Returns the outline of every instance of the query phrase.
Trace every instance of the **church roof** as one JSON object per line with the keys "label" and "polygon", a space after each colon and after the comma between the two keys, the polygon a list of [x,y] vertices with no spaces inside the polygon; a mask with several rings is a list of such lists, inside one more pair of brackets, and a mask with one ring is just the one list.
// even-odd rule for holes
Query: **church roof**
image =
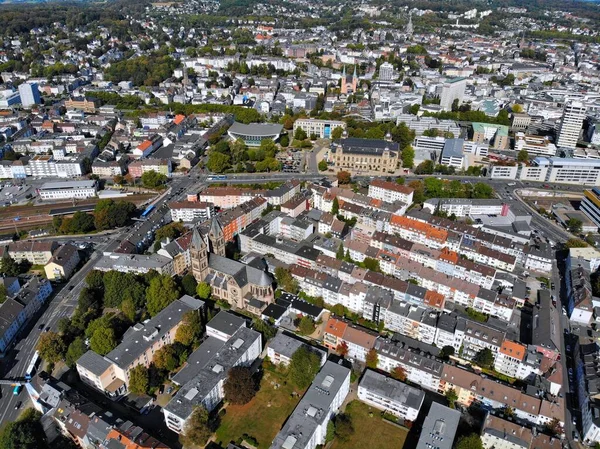
{"label": "church roof", "polygon": [[191,243],[192,247],[197,249],[205,247],[205,243],[197,228],[195,227],[194,226],[192,233],[192,239]]}
{"label": "church roof", "polygon": [[214,235],[218,235],[222,233],[222,227],[219,221],[215,215],[211,220],[210,232]]}
{"label": "church roof", "polygon": [[232,276],[241,287],[249,283],[252,284],[266,287],[272,284],[272,280],[267,273],[256,268],[231,259],[214,254],[210,254],[209,261],[209,267],[217,272],[226,274]]}

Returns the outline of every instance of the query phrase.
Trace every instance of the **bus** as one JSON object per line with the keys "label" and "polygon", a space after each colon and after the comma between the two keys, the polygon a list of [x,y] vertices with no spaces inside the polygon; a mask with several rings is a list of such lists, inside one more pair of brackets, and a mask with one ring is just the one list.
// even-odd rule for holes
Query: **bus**
{"label": "bus", "polygon": [[146,218],[155,207],[154,205],[149,205],[144,211],[141,215],[142,218]]}
{"label": "bus", "polygon": [[37,351],[36,350],[29,364],[25,373],[25,377],[26,381],[30,381],[31,380],[35,370],[39,361],[39,352]]}
{"label": "bus", "polygon": [[14,396],[18,396],[20,392],[21,388],[21,386],[20,384],[16,384],[13,390],[13,394]]}

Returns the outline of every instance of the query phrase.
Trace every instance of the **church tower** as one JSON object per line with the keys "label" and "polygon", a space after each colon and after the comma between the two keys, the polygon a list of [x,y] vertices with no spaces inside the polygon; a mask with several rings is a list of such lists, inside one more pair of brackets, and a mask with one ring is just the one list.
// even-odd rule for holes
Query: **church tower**
{"label": "church tower", "polygon": [[354,72],[352,78],[352,90],[354,94],[357,91],[357,87],[358,79],[356,65],[354,67]]}
{"label": "church tower", "polygon": [[347,83],[346,68],[344,64],[343,69],[341,81],[341,93],[343,94],[347,94]]}
{"label": "church tower", "polygon": [[209,246],[209,251],[217,255],[224,257],[226,256],[225,247],[225,242],[224,235],[222,227],[217,218],[218,217],[212,217],[210,229],[208,234]]}
{"label": "church tower", "polygon": [[192,273],[197,282],[203,282],[208,273],[208,247],[196,227],[194,227],[192,237],[190,249],[190,254],[192,269]]}

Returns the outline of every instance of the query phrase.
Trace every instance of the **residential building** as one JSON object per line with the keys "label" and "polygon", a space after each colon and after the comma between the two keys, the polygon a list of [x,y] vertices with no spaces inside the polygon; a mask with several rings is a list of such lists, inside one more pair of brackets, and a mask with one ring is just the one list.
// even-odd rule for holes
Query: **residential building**
{"label": "residential building", "polygon": [[396,78],[395,73],[395,71],[393,65],[388,62],[383,62],[379,67],[379,79],[382,81],[392,81]]}
{"label": "residential building", "polygon": [[530,449],[533,437],[533,433],[529,428],[496,416],[488,412],[481,430],[481,440],[484,449]]}
{"label": "residential building", "polygon": [[407,421],[416,421],[425,396],[424,392],[392,378],[371,370],[367,369],[363,375],[358,388],[358,398],[362,401],[376,408],[392,414]]}
{"label": "residential building", "polygon": [[172,377],[172,382],[181,387],[163,409],[164,418],[168,428],[177,433],[184,433],[186,425],[196,406],[203,406],[210,412],[223,400],[224,394],[223,385],[231,368],[239,366],[250,366],[260,355],[262,348],[261,334],[246,327],[246,321],[226,311],[220,311],[207,325],[206,329],[207,337],[199,347],[187,358],[187,362],[181,370]]}
{"label": "residential building", "polygon": [[369,185],[368,196],[371,198],[380,200],[389,203],[393,203],[398,201],[411,205],[413,200],[414,189],[407,186],[396,184],[398,183],[376,179],[371,181]]}
{"label": "residential building", "polygon": [[347,349],[347,357],[354,360],[365,363],[367,354],[374,348],[378,334],[376,332],[361,328],[348,322],[332,317],[331,317],[326,324],[324,331],[324,345],[329,349],[335,351],[344,345]]}
{"label": "residential building", "polygon": [[327,356],[327,352],[310,345],[306,342],[301,340],[295,336],[286,334],[280,330],[274,338],[269,341],[267,348],[267,355],[270,361],[276,365],[288,366],[295,352],[302,347],[306,348],[318,354],[321,361],[321,367],[325,363]]}
{"label": "residential building", "polygon": [[130,175],[134,178],[141,178],[144,173],[151,171],[161,174],[169,178],[172,176],[172,166],[171,159],[146,158],[131,162],[127,168]]}
{"label": "residential building", "polygon": [[582,203],[581,201],[580,210],[600,229],[600,188],[596,187],[590,190],[584,190],[584,197]]}
{"label": "residential building", "polygon": [[557,146],[560,148],[575,149],[577,143],[579,139],[583,123],[586,117],[587,109],[583,103],[579,101],[568,101],[564,106],[560,126],[557,135]]}
{"label": "residential building", "polygon": [[440,106],[444,111],[448,111],[452,110],[452,106],[455,100],[459,100],[458,101],[459,106],[462,101],[465,93],[466,85],[466,78],[454,78],[447,81],[443,83],[441,90],[440,99]]}
{"label": "residential building", "polygon": [[419,439],[417,445],[417,449],[452,449],[455,437],[458,427],[461,415],[459,411],[451,409],[436,402],[432,402],[429,412],[423,424]]}
{"label": "residential building", "polygon": [[484,123],[474,122],[471,124],[472,128],[472,141],[481,144],[489,144],[491,149],[504,150],[509,148],[508,126]]}
{"label": "residential building", "polygon": [[46,265],[51,259],[55,251],[58,247],[58,243],[54,241],[30,240],[16,241],[8,245],[8,255],[13,259],[18,262],[25,260],[34,265]]}
{"label": "residential building", "polygon": [[173,260],[167,257],[157,254],[148,255],[138,254],[129,254],[105,252],[102,257],[97,263],[95,269],[101,271],[110,271],[114,270],[126,273],[144,274],[154,270],[161,274],[174,275],[174,269]]}
{"label": "residential building", "polygon": [[180,221],[185,222],[204,221],[213,217],[214,213],[214,207],[211,203],[191,201],[181,201],[177,202],[172,202],[168,205],[171,213],[171,217],[174,222]]}
{"label": "residential building", "polygon": [[80,261],[79,253],[76,247],[68,243],[55,250],[52,257],[44,267],[47,279],[55,281],[68,280],[76,269]]}
{"label": "residential building", "polygon": [[316,376],[311,385],[273,441],[270,449],[315,449],[318,445],[322,445],[326,442],[327,426],[331,419],[339,410],[350,390],[350,369],[340,364],[328,360]]}
{"label": "residential building", "polygon": [[293,132],[295,135],[296,129],[303,129],[308,136],[315,135],[319,138],[323,138],[330,139],[333,131],[337,128],[346,129],[346,122],[333,120],[321,120],[315,119],[299,118],[294,123],[293,128]]}
{"label": "residential building", "polygon": [[93,180],[88,181],[51,182],[45,183],[37,190],[42,200],[84,199],[97,197],[97,182]]}
{"label": "residential building", "polygon": [[95,113],[98,106],[98,102],[94,99],[90,99],[83,97],[72,97],[65,101],[65,108],[68,110],[79,110],[83,111],[87,113]]}

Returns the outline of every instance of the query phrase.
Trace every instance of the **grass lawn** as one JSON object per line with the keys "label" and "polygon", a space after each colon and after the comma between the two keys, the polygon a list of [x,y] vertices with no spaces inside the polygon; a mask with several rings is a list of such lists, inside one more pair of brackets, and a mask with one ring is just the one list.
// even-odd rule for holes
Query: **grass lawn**
{"label": "grass lawn", "polygon": [[[363,448],[376,449],[402,449],[408,432],[406,429],[396,426],[381,418],[381,411],[356,400],[348,404],[344,412],[351,416],[352,421],[355,432],[348,441],[343,442],[336,438],[331,445],[331,449],[359,449]],[[373,416],[368,416],[371,411]]]}
{"label": "grass lawn", "polygon": [[[222,417],[220,425],[216,432],[216,440],[224,447],[232,441],[236,441],[245,434],[254,438],[258,443],[259,448],[269,448],[274,438],[303,395],[301,394],[293,398],[291,393],[295,390],[291,384],[284,385],[285,377],[265,369],[258,394],[247,404],[242,406],[234,405],[227,405],[226,414]],[[278,389],[272,384],[279,384]]]}

